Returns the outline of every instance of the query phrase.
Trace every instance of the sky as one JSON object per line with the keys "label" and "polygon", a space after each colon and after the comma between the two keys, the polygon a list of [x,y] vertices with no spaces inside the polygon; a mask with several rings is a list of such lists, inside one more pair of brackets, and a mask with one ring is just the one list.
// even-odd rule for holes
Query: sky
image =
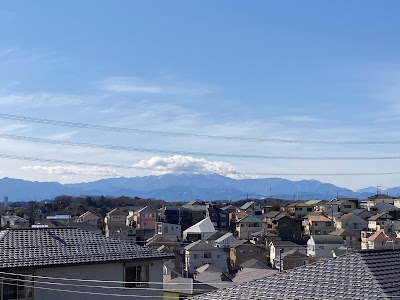
{"label": "sky", "polygon": [[[310,174],[400,172],[398,159],[303,160],[295,157],[398,157],[399,144],[343,144],[338,141],[365,142],[400,142],[400,44],[398,12],[400,5],[397,1],[329,1],[98,1],[54,1],[26,2],[5,0],[0,5],[0,176],[40,181],[57,181],[62,183],[85,182],[111,177],[187,172],[202,173],[216,173],[237,178],[281,177],[293,180],[314,179],[354,190],[379,184],[384,188],[399,186],[400,175],[339,176],[327,175],[304,175],[266,176],[259,173],[280,174]],[[130,131],[83,128],[75,123],[135,129]],[[321,143],[271,142],[264,139],[325,141]],[[106,145],[111,147],[84,147],[75,143]],[[57,122],[48,125],[44,119],[66,122],[61,126]],[[236,141],[225,137],[240,137]],[[42,159],[34,161],[26,157]]]}

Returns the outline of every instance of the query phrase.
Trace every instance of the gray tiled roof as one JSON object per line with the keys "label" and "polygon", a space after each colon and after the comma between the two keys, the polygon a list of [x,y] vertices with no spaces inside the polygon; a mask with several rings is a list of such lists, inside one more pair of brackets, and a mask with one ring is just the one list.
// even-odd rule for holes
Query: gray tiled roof
{"label": "gray tiled roof", "polygon": [[18,268],[41,267],[70,264],[81,264],[113,262],[119,261],[141,259],[159,259],[171,257],[171,255],[154,250],[131,243],[109,238],[90,232],[74,228],[42,228],[38,229],[11,229],[0,231],[0,269],[11,268]]}
{"label": "gray tiled roof", "polygon": [[400,297],[400,250],[370,250],[350,253],[337,258],[311,264],[290,270],[265,278],[199,296],[197,300],[236,299],[356,299],[391,299]]}

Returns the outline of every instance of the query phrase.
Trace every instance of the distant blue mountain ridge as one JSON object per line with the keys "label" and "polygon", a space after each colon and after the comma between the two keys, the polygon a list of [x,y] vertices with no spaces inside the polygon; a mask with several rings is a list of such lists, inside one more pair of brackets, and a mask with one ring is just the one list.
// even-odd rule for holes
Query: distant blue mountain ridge
{"label": "distant blue mountain ridge", "polygon": [[[7,178],[0,179],[0,196],[8,196],[10,201],[22,201],[51,199],[60,195],[80,196],[85,195],[124,196],[161,199],[167,201],[187,201],[198,199],[206,201],[217,200],[238,200],[246,198],[248,192],[249,198],[273,197],[292,200],[300,200],[319,199],[326,200],[334,198],[338,192],[340,197],[355,197],[361,199],[365,198],[376,193],[376,188],[369,187],[355,192],[351,190],[339,187],[329,183],[325,183],[315,180],[308,180],[292,181],[280,178],[248,179],[234,179],[215,174],[208,175],[194,174],[164,175],[126,178],[126,177],[103,179],[93,182],[70,184],[61,184],[57,182],[48,182],[28,181],[19,179]],[[397,197],[400,193],[400,186],[381,191]]]}

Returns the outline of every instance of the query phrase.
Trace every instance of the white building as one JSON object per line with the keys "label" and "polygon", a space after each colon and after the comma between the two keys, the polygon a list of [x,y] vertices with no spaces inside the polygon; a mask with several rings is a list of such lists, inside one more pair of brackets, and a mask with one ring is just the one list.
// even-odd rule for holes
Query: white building
{"label": "white building", "polygon": [[333,254],[332,255],[332,250],[341,247],[345,246],[344,240],[341,236],[327,235],[312,235],[307,243],[307,256],[318,258],[331,258]]}
{"label": "white building", "polygon": [[186,241],[190,241],[205,240],[215,232],[215,229],[210,219],[210,217],[208,217],[190,227],[183,232],[183,239]]}
{"label": "white building", "polygon": [[188,274],[191,275],[196,273],[196,269],[206,264],[212,265],[223,271],[227,271],[227,254],[215,247],[203,241],[199,240],[185,247],[185,269]]}
{"label": "white building", "polygon": [[182,232],[181,225],[168,223],[161,222],[157,222],[156,225],[156,235],[160,235],[164,238],[170,240],[177,241],[181,241],[182,239]]}
{"label": "white building", "polygon": [[214,241],[213,242],[212,244],[216,247],[219,248],[223,248],[228,249],[233,245],[237,243],[238,239],[236,237],[235,238],[231,232],[228,232]]}

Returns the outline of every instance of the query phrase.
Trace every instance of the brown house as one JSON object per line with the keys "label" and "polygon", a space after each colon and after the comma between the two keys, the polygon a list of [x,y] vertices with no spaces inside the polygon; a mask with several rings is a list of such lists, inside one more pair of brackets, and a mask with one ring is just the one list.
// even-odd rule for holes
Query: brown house
{"label": "brown house", "polygon": [[230,250],[230,261],[232,267],[238,269],[241,264],[250,259],[254,258],[265,264],[268,262],[267,255],[266,247],[263,245],[258,244],[258,245],[254,244],[249,241],[243,240],[239,240],[237,244],[233,245]]}

